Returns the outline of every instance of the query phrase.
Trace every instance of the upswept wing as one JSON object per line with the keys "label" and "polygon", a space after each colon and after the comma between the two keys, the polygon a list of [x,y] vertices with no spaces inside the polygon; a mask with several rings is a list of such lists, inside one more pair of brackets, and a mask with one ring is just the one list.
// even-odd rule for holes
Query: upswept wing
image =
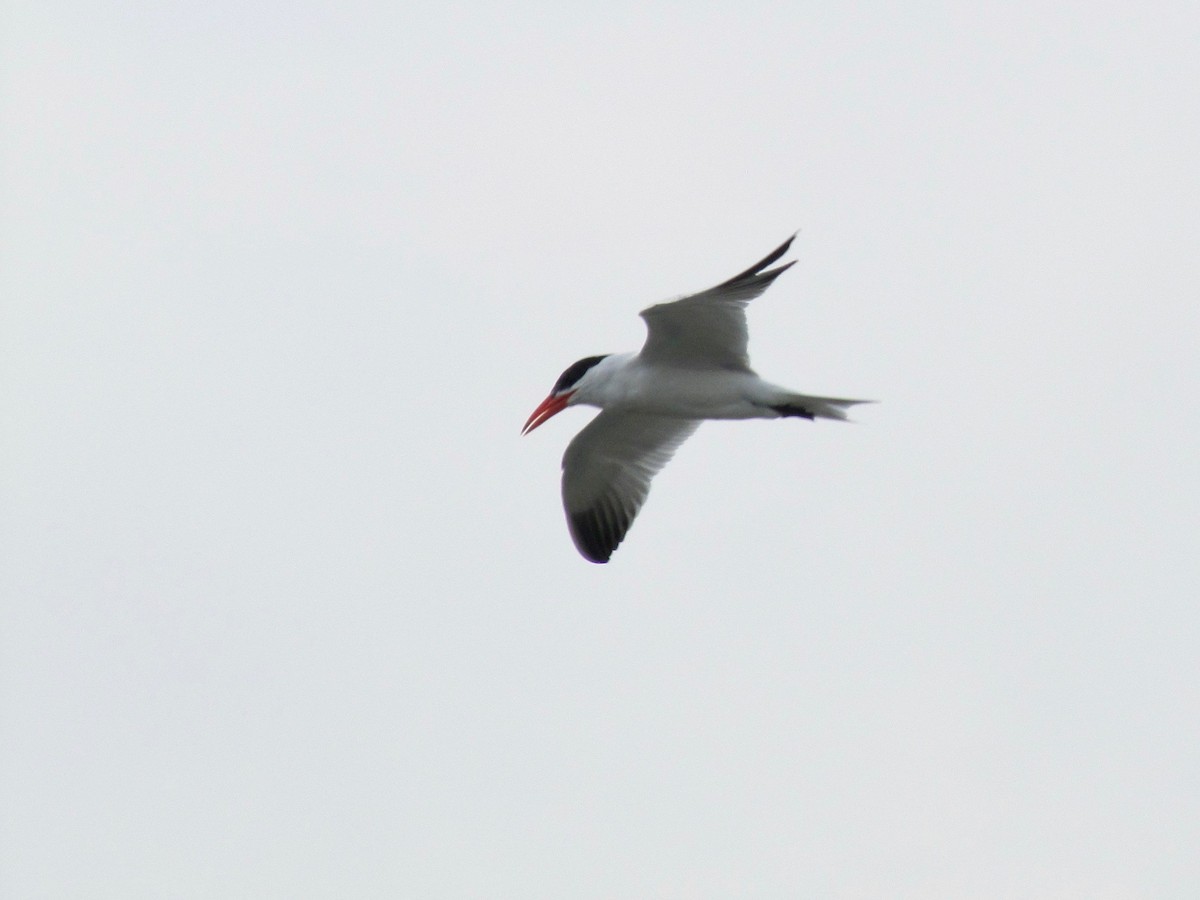
{"label": "upswept wing", "polygon": [[639,356],[649,362],[659,362],[680,367],[716,367],[735,370],[749,370],[747,325],[744,310],[749,301],[763,293],[775,279],[795,263],[768,268],[786,253],[794,239],[794,235],[759,262],[730,279],[706,291],[649,307],[640,313],[647,323],[648,335]]}
{"label": "upswept wing", "polygon": [[638,413],[602,411],[572,441],[564,454],[562,488],[564,507],[571,536],[580,553],[591,562],[606,563],[626,534],[647,496],[651,480],[669,460],[677,449],[698,427],[699,421]]}

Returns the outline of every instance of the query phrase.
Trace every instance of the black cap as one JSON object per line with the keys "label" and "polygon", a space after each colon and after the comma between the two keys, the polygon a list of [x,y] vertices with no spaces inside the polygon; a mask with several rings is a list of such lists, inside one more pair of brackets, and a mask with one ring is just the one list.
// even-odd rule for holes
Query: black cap
{"label": "black cap", "polygon": [[570,388],[578,382],[586,372],[608,356],[606,354],[582,359],[569,366],[562,374],[554,386],[551,394],[557,394]]}

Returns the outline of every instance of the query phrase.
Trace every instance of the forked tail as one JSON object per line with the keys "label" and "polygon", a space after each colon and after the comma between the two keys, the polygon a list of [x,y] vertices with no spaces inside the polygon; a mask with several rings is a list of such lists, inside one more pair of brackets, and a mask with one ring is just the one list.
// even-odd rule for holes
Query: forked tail
{"label": "forked tail", "polygon": [[859,404],[875,402],[873,401],[841,399],[822,397],[817,397],[799,394],[789,394],[779,404],[774,404],[770,407],[782,417],[799,417],[809,419],[823,418],[837,420],[847,420],[846,410],[850,407]]}

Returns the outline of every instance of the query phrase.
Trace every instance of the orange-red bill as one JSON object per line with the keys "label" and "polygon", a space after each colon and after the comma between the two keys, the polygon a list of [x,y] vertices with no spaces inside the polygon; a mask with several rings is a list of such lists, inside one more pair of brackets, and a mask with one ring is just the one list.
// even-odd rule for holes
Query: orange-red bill
{"label": "orange-red bill", "polygon": [[571,393],[559,395],[550,395],[535,409],[526,422],[522,430],[522,435],[527,434],[555,415],[566,407]]}

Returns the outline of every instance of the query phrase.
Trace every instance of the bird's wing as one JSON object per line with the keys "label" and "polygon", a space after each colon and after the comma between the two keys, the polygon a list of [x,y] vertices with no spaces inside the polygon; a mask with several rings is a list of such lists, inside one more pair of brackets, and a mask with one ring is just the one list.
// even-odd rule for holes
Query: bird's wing
{"label": "bird's wing", "polygon": [[738,370],[749,370],[747,349],[748,335],[744,310],[748,302],[763,293],[775,279],[794,263],[768,268],[787,252],[794,239],[794,235],[757,263],[734,277],[706,291],[649,307],[640,313],[647,323],[648,335],[639,356],[648,362],[660,362],[681,367],[716,367]]}
{"label": "bird's wing", "polygon": [[564,454],[562,488],[564,507],[572,539],[582,555],[592,562],[606,563],[623,539],[647,496],[651,480],[699,425],[699,421],[628,412],[601,411],[572,441]]}

